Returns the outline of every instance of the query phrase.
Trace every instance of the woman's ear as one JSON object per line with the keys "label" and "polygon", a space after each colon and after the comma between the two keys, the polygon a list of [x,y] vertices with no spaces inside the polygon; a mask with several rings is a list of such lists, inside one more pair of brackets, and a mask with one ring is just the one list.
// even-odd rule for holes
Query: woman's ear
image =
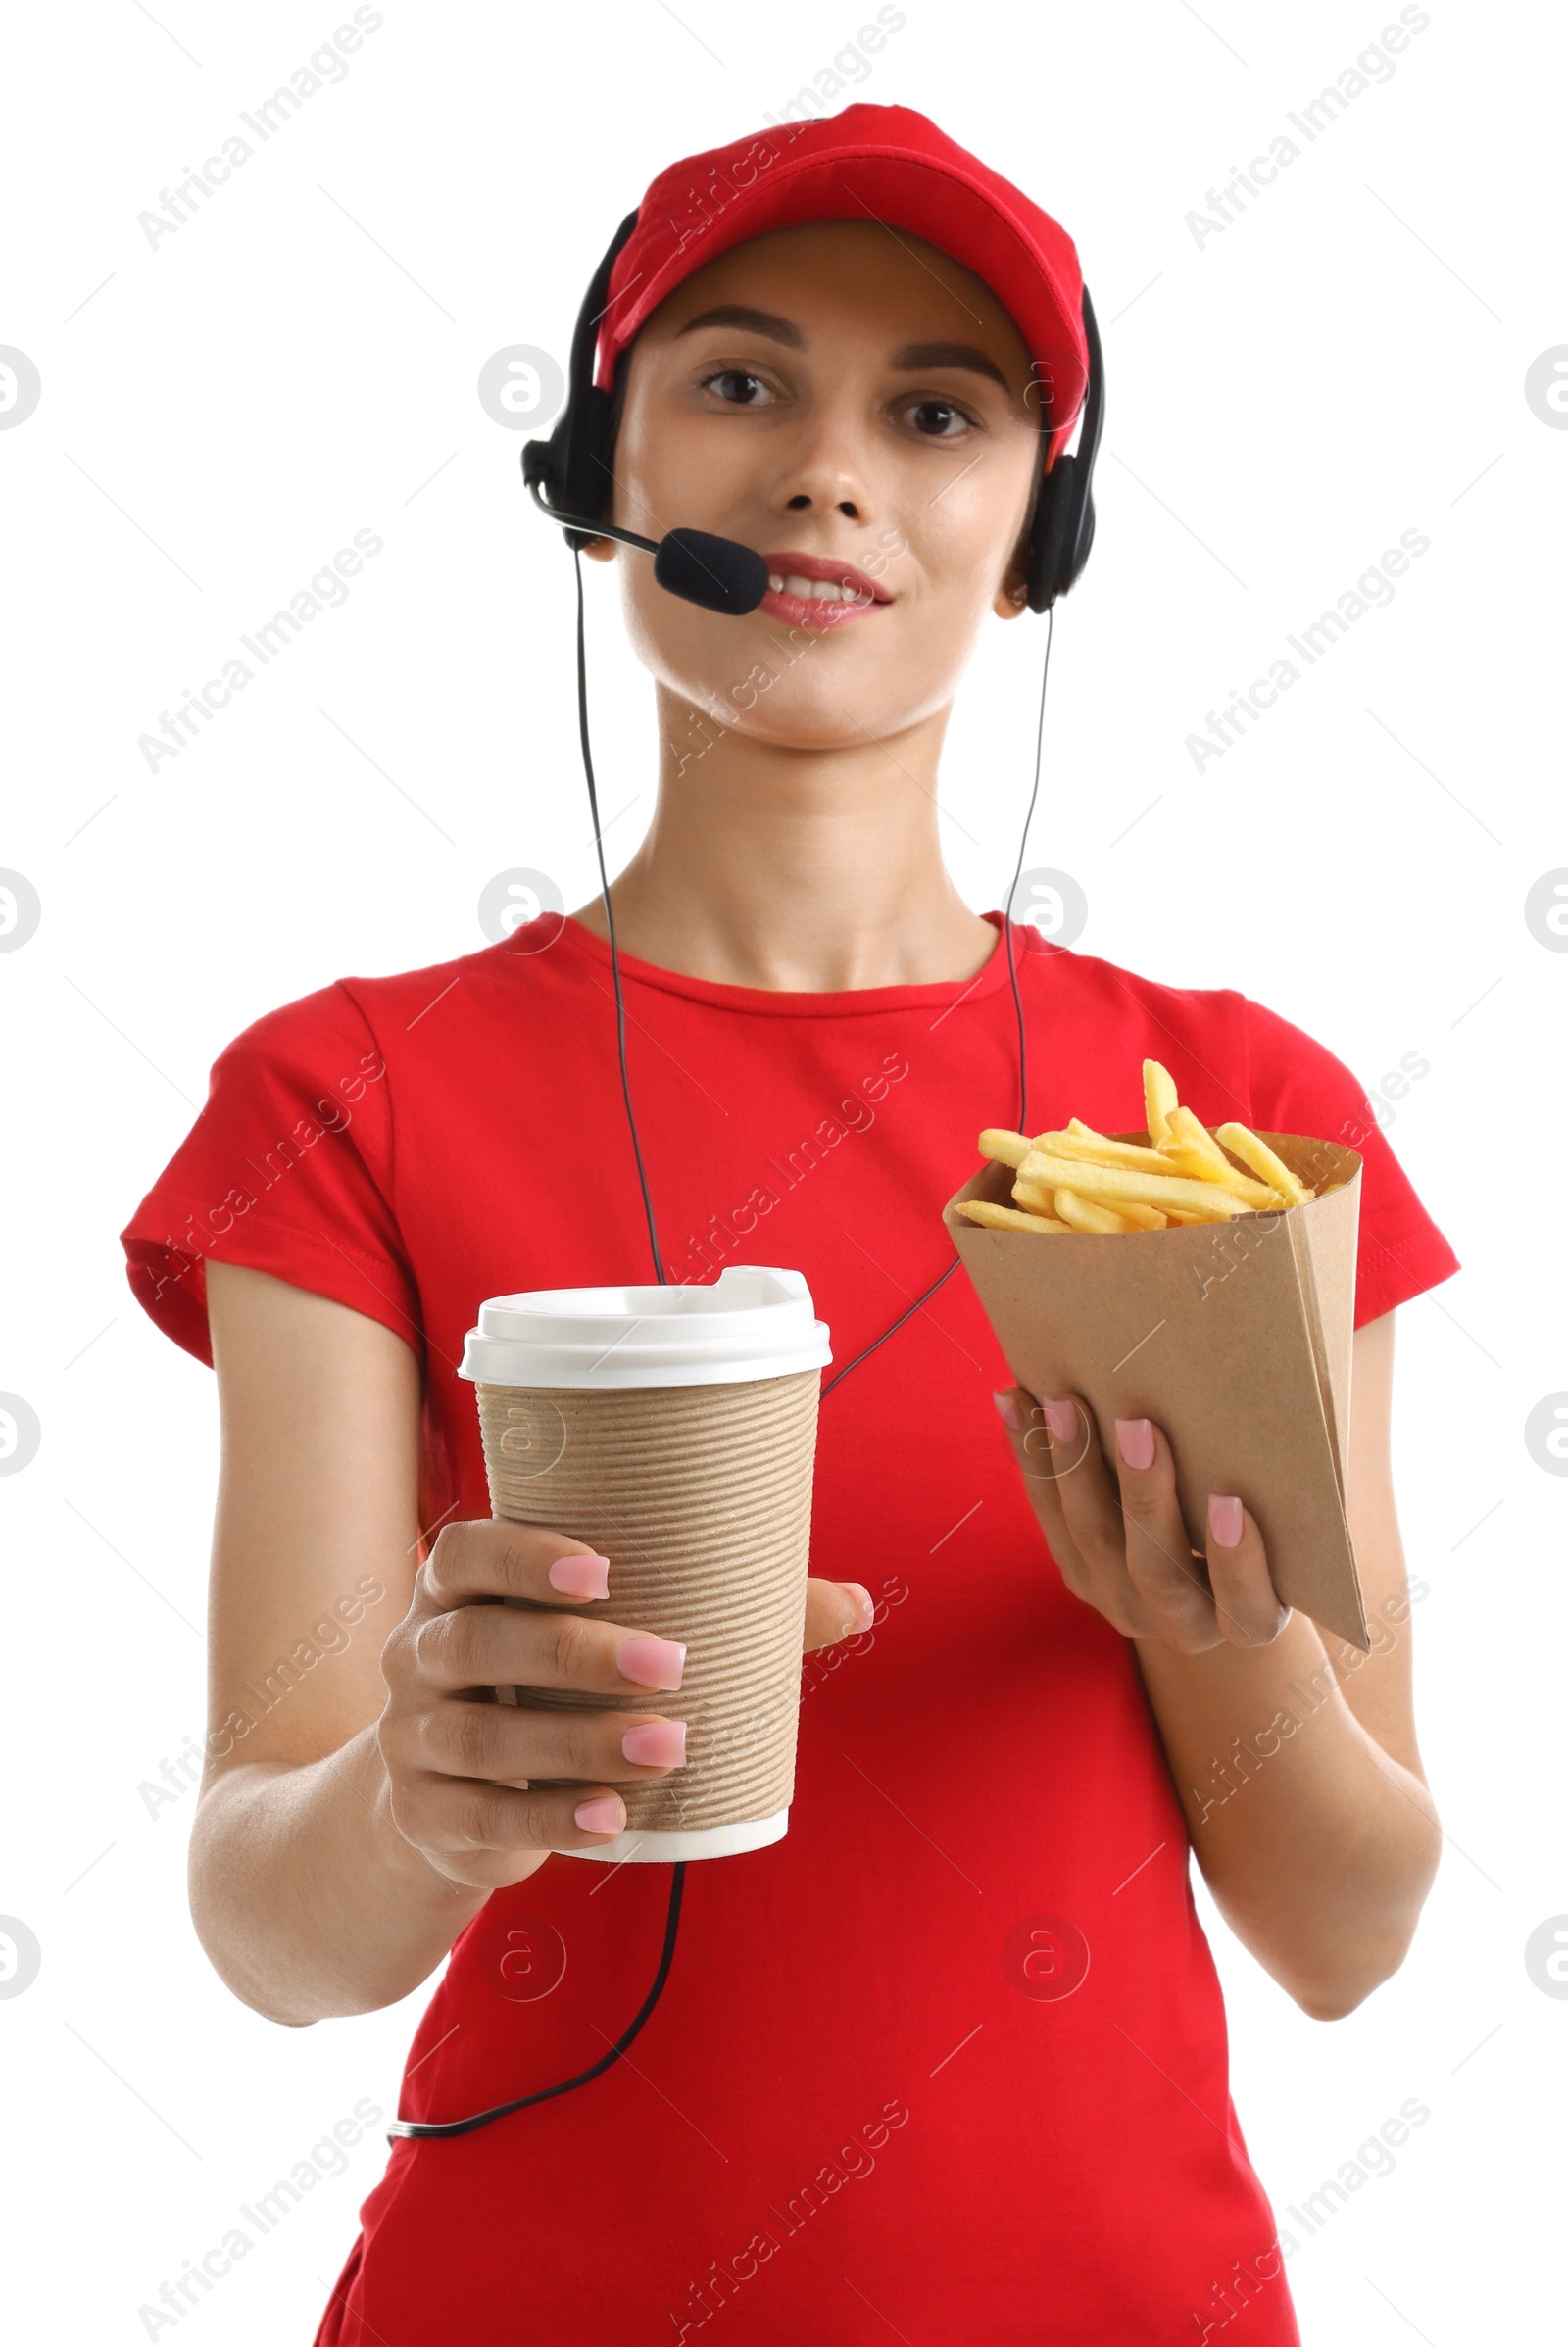
{"label": "woman's ear", "polygon": [[1022,530],[1015,544],[1012,555],[993,602],[993,611],[1002,618],[1016,618],[1027,607],[1028,584],[1033,524],[1041,487],[1037,481]]}
{"label": "woman's ear", "polygon": [[582,550],[589,558],[602,562],[612,561],[616,552],[616,542],[607,538],[597,538]]}
{"label": "woman's ear", "polygon": [[1019,563],[1010,566],[993,602],[993,609],[997,615],[1008,619],[1017,618],[1027,607],[1027,574]]}

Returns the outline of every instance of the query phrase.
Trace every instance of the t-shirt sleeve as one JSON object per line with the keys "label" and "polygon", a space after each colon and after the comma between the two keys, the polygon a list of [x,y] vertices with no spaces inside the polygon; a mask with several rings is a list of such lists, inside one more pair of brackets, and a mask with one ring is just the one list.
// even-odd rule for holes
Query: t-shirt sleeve
{"label": "t-shirt sleeve", "polygon": [[393,1124],[386,1065],[370,1026],[349,988],[340,983],[267,1014],[232,1041],[213,1066],[208,1100],[192,1128],[122,1234],[132,1292],[159,1327],[197,1358],[212,1365],[204,1271],[208,1259],[255,1268],[377,1319],[423,1354],[417,1292],[402,1245],[393,1203]]}
{"label": "t-shirt sleeve", "polygon": [[1337,1142],[1357,1151],[1363,1160],[1354,1324],[1358,1328],[1452,1275],[1459,1267],[1457,1256],[1421,1202],[1375,1118],[1364,1088],[1345,1063],[1301,1029],[1254,1002],[1244,1002],[1249,1053],[1250,1121],[1257,1130],[1302,1134]]}

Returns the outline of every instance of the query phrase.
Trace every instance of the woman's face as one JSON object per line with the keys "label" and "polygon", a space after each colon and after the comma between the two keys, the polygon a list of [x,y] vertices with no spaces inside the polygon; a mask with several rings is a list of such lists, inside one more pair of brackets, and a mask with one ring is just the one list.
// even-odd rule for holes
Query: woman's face
{"label": "woman's face", "polygon": [[758,741],[822,750],[893,735],[948,706],[985,613],[1016,614],[1024,529],[1042,455],[1039,401],[1024,345],[1007,313],[980,279],[928,243],[870,221],[831,221],[770,232],[722,255],[687,279],[655,313],[635,342],[614,462],[613,522],[654,537],[679,525],[736,538],[765,555],[777,586],[743,619],[707,611],[658,587],[649,557],[599,540],[593,554],[621,562],[626,621],[640,660],[673,693]]}

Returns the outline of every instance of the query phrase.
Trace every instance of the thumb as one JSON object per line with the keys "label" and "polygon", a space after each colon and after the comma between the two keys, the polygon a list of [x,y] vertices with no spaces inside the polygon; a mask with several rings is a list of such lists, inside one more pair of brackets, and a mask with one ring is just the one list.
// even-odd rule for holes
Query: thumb
{"label": "thumb", "polygon": [[870,1627],[875,1611],[874,1602],[869,1591],[864,1585],[854,1583],[840,1583],[839,1587],[849,1598],[853,1609],[853,1621],[851,1626],[854,1630],[862,1631]]}
{"label": "thumb", "polygon": [[861,1585],[812,1577],[808,1582],[808,1597],[803,1643],[807,1651],[835,1644],[871,1627],[876,1607],[869,1591]]}

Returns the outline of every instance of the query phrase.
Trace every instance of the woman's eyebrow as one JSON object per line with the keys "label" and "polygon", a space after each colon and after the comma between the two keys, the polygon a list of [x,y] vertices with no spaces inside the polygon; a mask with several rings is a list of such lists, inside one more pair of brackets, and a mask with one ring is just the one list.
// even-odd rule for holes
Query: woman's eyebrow
{"label": "woman's eyebrow", "polygon": [[707,326],[723,325],[748,329],[796,349],[807,348],[807,339],[801,328],[783,317],[744,305],[724,304],[707,310],[680,328],[676,338]]}
{"label": "woman's eyebrow", "polygon": [[921,371],[934,368],[956,368],[978,373],[995,381],[1004,390],[1011,389],[1003,370],[991,358],[974,346],[943,342],[931,342],[906,345],[894,354],[890,363],[895,369],[902,371]]}
{"label": "woman's eyebrow", "polygon": [[[996,382],[1005,391],[1011,388],[998,364],[975,346],[946,342],[909,343],[893,354],[890,364],[895,370],[909,372],[941,367],[956,368],[977,373]],[[704,312],[679,328],[676,339],[709,326],[729,326],[752,331],[796,350],[808,348],[807,336],[796,323],[779,315],[739,304],[721,304]]]}

